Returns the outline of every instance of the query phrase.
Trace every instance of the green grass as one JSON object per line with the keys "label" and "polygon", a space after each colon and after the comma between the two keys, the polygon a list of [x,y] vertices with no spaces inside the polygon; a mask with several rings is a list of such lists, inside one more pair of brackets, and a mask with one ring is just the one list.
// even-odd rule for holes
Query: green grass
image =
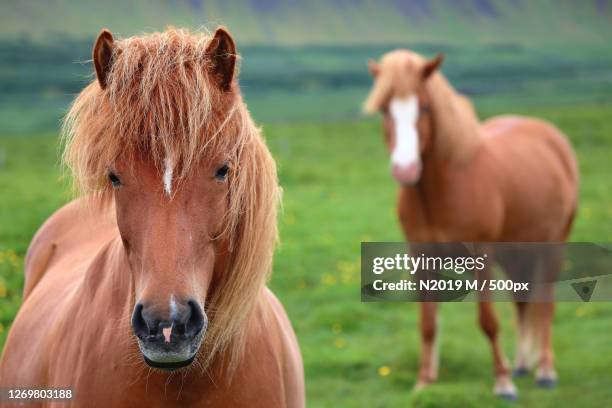
{"label": "green grass", "polygon": [[[271,149],[278,162],[281,183],[284,188],[284,209],[280,221],[282,242],[277,252],[271,286],[286,306],[298,336],[304,357],[309,407],[401,407],[536,406],[540,407],[607,406],[612,397],[610,338],[612,303],[591,304],[559,303],[555,322],[555,345],[561,385],[553,391],[537,390],[531,377],[518,380],[520,403],[508,404],[497,400],[492,394],[492,364],[487,342],[477,328],[475,303],[441,305],[441,366],[439,383],[416,395],[410,391],[415,381],[419,354],[416,304],[366,304],[360,302],[359,281],[359,253],[361,241],[394,241],[402,239],[395,217],[395,186],[388,175],[388,164],[378,121],[361,120],[350,122],[271,124],[263,127]],[[30,239],[40,224],[68,198],[66,184],[58,180],[56,136],[0,137],[0,325],[0,347],[20,302],[23,257]],[[576,241],[612,241],[612,216],[610,178],[612,171],[612,105],[589,104],[577,106],[532,107],[520,109],[502,109],[550,118],[570,136],[578,154],[582,178],[580,210],[572,237]],[[498,303],[497,308],[502,320],[504,347],[512,357],[514,333],[512,305]],[[496,112],[483,110],[485,116]]]}

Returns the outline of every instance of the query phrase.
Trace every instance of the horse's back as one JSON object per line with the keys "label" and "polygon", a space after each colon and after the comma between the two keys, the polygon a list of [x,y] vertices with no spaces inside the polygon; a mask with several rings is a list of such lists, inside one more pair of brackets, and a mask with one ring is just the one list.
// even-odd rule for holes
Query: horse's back
{"label": "horse's back", "polygon": [[[509,235],[501,238],[505,240],[566,240],[576,209],[578,197],[578,166],[572,147],[564,134],[553,125],[543,120],[518,116],[499,116],[484,122],[482,128],[486,146],[494,159],[501,176],[500,180],[506,201],[507,229],[516,230]],[[546,231],[530,236],[526,226],[531,224],[535,228],[546,226]],[[522,236],[513,236],[519,230]]]}
{"label": "horse's back", "polygon": [[26,255],[24,297],[23,303],[14,321],[8,336],[0,363],[0,386],[15,385],[39,385],[44,383],[45,367],[53,334],[64,316],[62,312],[76,295],[75,291],[94,255],[114,232],[109,226],[108,213],[87,208],[83,200],[77,200],[66,205],[54,213],[43,225],[36,234]]}
{"label": "horse's back", "polygon": [[[485,136],[500,136],[507,135],[511,137],[525,137],[529,139],[545,141],[547,148],[553,151],[564,167],[568,181],[578,184],[578,168],[576,158],[573,150],[567,138],[559,129],[549,122],[540,119],[527,117],[506,115],[508,116],[498,116],[488,120],[483,123],[483,128]],[[533,156],[530,143],[524,143],[526,152],[531,151]]]}
{"label": "horse's back", "polygon": [[45,275],[52,267],[68,257],[73,261],[77,258],[87,258],[92,254],[86,249],[99,247],[100,243],[108,239],[109,234],[113,233],[112,217],[109,208],[91,206],[87,203],[87,199],[77,199],[63,206],[48,218],[35,235],[26,254],[24,269],[25,273],[24,298],[25,300]]}

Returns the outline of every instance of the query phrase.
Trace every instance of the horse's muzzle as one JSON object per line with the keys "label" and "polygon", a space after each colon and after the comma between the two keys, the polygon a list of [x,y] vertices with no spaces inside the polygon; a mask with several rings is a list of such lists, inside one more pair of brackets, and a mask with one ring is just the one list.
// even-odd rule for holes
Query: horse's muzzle
{"label": "horse's muzzle", "polygon": [[208,319],[202,309],[196,301],[190,300],[186,304],[174,307],[171,311],[169,319],[163,320],[150,308],[146,307],[141,303],[136,304],[132,317],[132,327],[145,361],[151,367],[168,370],[172,370],[188,366],[192,363],[198,351],[208,324]]}
{"label": "horse's muzzle", "polygon": [[394,178],[399,184],[407,186],[411,186],[417,183],[420,178],[422,170],[422,165],[420,161],[405,165],[393,164],[391,171]]}

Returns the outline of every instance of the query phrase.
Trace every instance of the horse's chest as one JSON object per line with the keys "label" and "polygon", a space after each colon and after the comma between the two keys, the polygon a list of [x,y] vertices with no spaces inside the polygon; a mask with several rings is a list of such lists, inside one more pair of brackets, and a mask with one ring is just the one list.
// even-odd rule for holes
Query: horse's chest
{"label": "horse's chest", "polygon": [[451,194],[423,194],[414,190],[403,189],[400,193],[398,203],[398,215],[403,230],[408,239],[412,241],[431,242],[443,242],[473,240],[481,240],[486,237],[487,233],[493,227],[489,221],[493,207],[491,203],[482,207],[482,200],[477,200],[467,192],[458,192]]}

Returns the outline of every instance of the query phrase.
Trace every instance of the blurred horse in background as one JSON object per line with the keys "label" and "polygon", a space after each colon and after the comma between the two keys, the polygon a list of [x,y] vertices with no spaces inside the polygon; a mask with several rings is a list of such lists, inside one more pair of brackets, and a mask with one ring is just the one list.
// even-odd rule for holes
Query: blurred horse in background
{"label": "blurred horse in background", "polygon": [[265,285],[270,272],[277,233],[276,216],[280,196],[274,162],[241,97],[235,76],[236,51],[233,38],[221,27],[211,36],[177,29],[115,41],[111,33],[103,29],[94,45],[93,58],[97,78],[78,95],[65,122],[65,163],[72,171],[77,187],[86,196],[63,207],[48,220],[35,236],[26,256],[24,302],[10,330],[0,365],[0,387],[70,388],[74,395],[71,406],[148,407],[166,406],[171,399],[181,406],[304,407],[303,364],[295,335],[282,305]]}
{"label": "blurred horse in background", "polygon": [[[515,116],[499,116],[480,123],[469,100],[456,92],[438,69],[443,59],[441,54],[429,61],[409,50],[397,50],[384,55],[380,62],[369,61],[369,70],[374,79],[374,85],[364,105],[364,112],[382,112],[385,140],[391,156],[391,173],[400,186],[397,207],[401,225],[409,243],[462,242],[561,242],[568,238],[578,202],[578,170],[573,150],[564,135],[551,124],[537,119]],[[515,374],[524,375],[531,366],[533,350],[539,350],[536,371],[537,383],[544,387],[554,386],[557,376],[554,367],[552,344],[552,325],[554,305],[551,301],[536,303],[517,302],[518,338]],[[501,397],[513,399],[518,395],[499,341],[498,322],[491,303],[484,296],[479,303],[479,322],[492,347],[496,379],[494,390]],[[422,302],[421,307],[421,361],[416,389],[422,388],[437,379],[436,320],[436,303]],[[509,274],[522,272],[506,270]]]}

